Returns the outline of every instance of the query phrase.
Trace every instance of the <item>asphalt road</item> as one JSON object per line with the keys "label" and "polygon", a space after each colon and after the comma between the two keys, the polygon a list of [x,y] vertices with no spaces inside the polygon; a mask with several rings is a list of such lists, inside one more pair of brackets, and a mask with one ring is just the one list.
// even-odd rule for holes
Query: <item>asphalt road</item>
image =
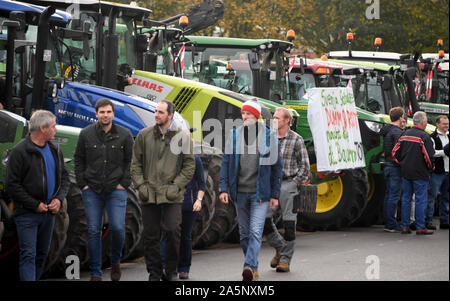
{"label": "asphalt road", "polygon": [[[383,226],[374,226],[366,228],[350,228],[345,230],[332,232],[298,232],[296,239],[296,249],[291,265],[291,273],[278,273],[268,265],[274,253],[273,249],[264,241],[259,258],[259,272],[261,281],[424,281],[449,281],[449,230],[437,230],[434,235],[426,236],[417,236],[414,232],[406,236],[399,233],[388,233],[383,231]],[[194,251],[189,281],[240,281],[243,262],[243,254],[239,244],[231,244],[221,243],[209,249]],[[132,262],[122,263],[122,281],[146,281],[148,277],[143,258],[139,258]],[[89,280],[89,271],[81,271],[79,280],[69,280],[72,281]],[[103,280],[109,280],[110,269],[104,269]],[[68,280],[63,278],[46,280]]]}

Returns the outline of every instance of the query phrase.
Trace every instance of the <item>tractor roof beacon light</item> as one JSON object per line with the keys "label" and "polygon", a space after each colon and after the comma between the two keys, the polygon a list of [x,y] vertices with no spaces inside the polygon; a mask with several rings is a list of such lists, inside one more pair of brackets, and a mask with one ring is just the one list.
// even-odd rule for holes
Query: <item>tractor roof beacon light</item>
{"label": "tractor roof beacon light", "polygon": [[349,57],[352,57],[351,47],[353,39],[354,39],[354,37],[353,33],[349,32],[348,32],[346,36],[347,41],[348,41]]}
{"label": "tractor roof beacon light", "polygon": [[286,36],[287,36],[288,41],[292,43],[292,42],[296,37],[295,31],[291,29],[289,30],[288,31]]}
{"label": "tractor roof beacon light", "polygon": [[375,39],[374,43],[376,51],[379,51],[380,47],[382,44],[382,38],[379,37],[375,38]]}
{"label": "tractor roof beacon light", "polygon": [[321,61],[328,61],[328,57],[326,55],[322,55],[321,57]]}
{"label": "tractor roof beacon light", "polygon": [[438,49],[439,50],[441,50],[443,46],[443,40],[442,39],[438,39],[437,43]]}
{"label": "tractor roof beacon light", "polygon": [[439,50],[438,55],[439,55],[439,59],[440,59],[444,58],[445,54],[444,50]]}
{"label": "tractor roof beacon light", "polygon": [[187,16],[181,16],[179,20],[179,24],[180,26],[183,30],[184,31],[188,25],[189,24],[189,20]]}

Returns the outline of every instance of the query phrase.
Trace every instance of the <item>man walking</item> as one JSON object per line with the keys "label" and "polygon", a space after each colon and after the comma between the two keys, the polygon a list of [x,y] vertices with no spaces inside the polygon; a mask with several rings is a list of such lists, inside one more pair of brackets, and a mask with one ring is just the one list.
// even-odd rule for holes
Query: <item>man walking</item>
{"label": "man walking", "polygon": [[264,234],[266,235],[268,243],[277,251],[270,263],[271,268],[276,268],[277,272],[290,272],[290,264],[294,251],[295,246],[296,228],[297,213],[293,212],[293,206],[294,196],[298,194],[298,187],[306,184],[310,182],[310,168],[308,154],[302,137],[290,129],[290,125],[292,120],[292,115],[287,109],[279,107],[276,111],[273,117],[277,121],[278,135],[278,139],[280,143],[281,155],[283,163],[283,178],[280,195],[280,205],[284,229],[284,236],[280,235],[273,221],[273,210],[268,210],[265,223]]}
{"label": "man walking", "polygon": [[402,199],[402,212],[401,217],[402,234],[407,234],[411,233],[409,226],[410,222],[412,194],[415,193],[415,207],[416,235],[430,235],[434,232],[425,228],[425,218],[427,203],[427,192],[428,184],[433,166],[431,161],[434,154],[433,144],[430,137],[424,130],[427,124],[427,117],[425,112],[419,111],[414,114],[413,119],[414,126],[405,131],[404,135],[400,137],[392,152],[392,156],[395,162],[401,165],[403,194]]}
{"label": "man walking", "polygon": [[[139,196],[142,203],[142,216],[144,229],[143,234],[144,250],[147,269],[150,281],[158,281],[162,279],[171,280],[177,269],[180,246],[180,227],[182,212],[181,212],[186,186],[193,177],[195,169],[192,141],[189,134],[185,132],[172,121],[174,113],[174,104],[165,100],[160,102],[156,108],[155,117],[156,124],[140,131],[135,141],[131,166],[132,180],[139,192]],[[165,275],[163,275],[162,264],[160,249],[161,231],[165,232],[166,243],[165,254]],[[188,146],[184,145],[187,141]]]}
{"label": "man walking", "polygon": [[64,158],[60,149],[50,142],[56,132],[56,118],[50,111],[38,110],[32,114],[29,124],[30,134],[12,149],[7,167],[5,186],[9,195],[14,201],[14,213],[18,236],[20,253],[19,258],[19,267],[20,279],[24,281],[36,281],[40,279],[50,247],[55,218],[68,191],[70,185],[67,171],[64,165]]}
{"label": "man walking", "polygon": [[224,203],[228,205],[230,198],[236,202],[241,246],[243,250],[245,258],[242,275],[244,281],[250,281],[258,278],[258,260],[261,244],[265,218],[268,208],[275,209],[278,204],[280,193],[282,170],[282,162],[279,152],[279,145],[275,133],[258,121],[261,114],[261,107],[257,101],[251,100],[244,103],[241,110],[243,125],[232,129],[228,137],[222,161],[219,186],[219,198]]}
{"label": "man walking", "polygon": [[391,121],[391,123],[386,125],[381,129],[380,133],[384,138],[384,150],[385,160],[384,173],[386,184],[386,188],[383,211],[385,224],[384,231],[393,233],[397,232],[401,232],[401,228],[398,224],[396,218],[397,204],[400,198],[402,182],[401,167],[392,159],[392,151],[398,140],[403,133],[402,125],[405,120],[404,115],[404,109],[401,107],[395,107],[390,109],[389,113]]}
{"label": "man walking", "polygon": [[441,115],[436,118],[436,130],[431,135],[435,149],[434,162],[435,169],[431,175],[428,200],[428,204],[426,220],[426,229],[436,230],[436,227],[432,225],[432,219],[434,211],[434,205],[438,190],[440,193],[439,213],[440,219],[440,229],[449,229],[449,217],[448,213],[449,207],[449,196],[448,192],[449,180],[449,157],[444,152],[444,146],[449,143],[449,121],[448,117],[444,115]]}
{"label": "man walking", "polygon": [[111,280],[119,281],[121,277],[120,263],[125,237],[125,223],[127,196],[126,190],[131,183],[130,171],[129,173],[132,151],[133,139],[129,130],[113,122],[114,114],[114,105],[109,99],[101,99],[95,104],[96,115],[98,122],[88,126],[81,131],[74,156],[75,160],[75,171],[77,183],[82,190],[82,194],[88,226],[88,248],[90,259],[91,281],[102,281],[102,244],[101,240],[103,211],[106,207],[111,235],[111,248],[110,253],[111,269]]}

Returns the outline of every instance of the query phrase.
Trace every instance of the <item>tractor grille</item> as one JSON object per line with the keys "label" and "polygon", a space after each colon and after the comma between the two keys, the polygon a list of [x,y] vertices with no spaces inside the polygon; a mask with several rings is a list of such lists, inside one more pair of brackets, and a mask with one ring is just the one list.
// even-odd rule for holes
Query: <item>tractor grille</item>
{"label": "tractor grille", "polygon": [[185,108],[189,103],[194,96],[196,95],[199,90],[199,89],[187,87],[184,87],[176,97],[174,101],[175,109],[177,112],[182,113]]}

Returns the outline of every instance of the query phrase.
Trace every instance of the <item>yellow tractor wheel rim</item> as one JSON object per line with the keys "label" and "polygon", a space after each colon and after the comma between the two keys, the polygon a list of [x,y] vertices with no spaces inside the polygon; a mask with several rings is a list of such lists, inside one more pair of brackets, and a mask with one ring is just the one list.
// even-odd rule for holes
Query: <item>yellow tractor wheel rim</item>
{"label": "yellow tractor wheel rim", "polygon": [[[343,186],[342,182],[341,177],[337,177],[339,178],[334,179],[318,184],[318,193],[317,202],[316,213],[322,213],[330,211],[338,205],[342,197],[343,193]],[[312,163],[311,168],[311,172],[317,173],[317,165]]]}

